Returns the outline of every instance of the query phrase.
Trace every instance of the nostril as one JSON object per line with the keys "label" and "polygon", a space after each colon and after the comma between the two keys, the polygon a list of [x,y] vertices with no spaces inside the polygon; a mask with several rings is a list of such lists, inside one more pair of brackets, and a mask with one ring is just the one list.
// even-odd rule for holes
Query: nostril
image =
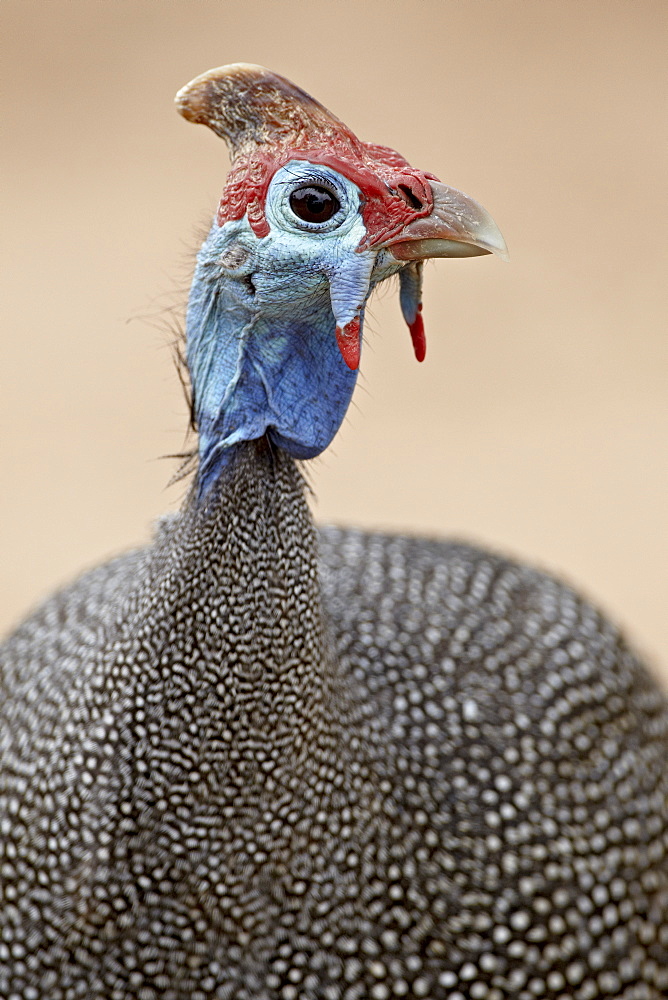
{"label": "nostril", "polygon": [[399,193],[410,206],[417,211],[421,211],[424,207],[423,203],[407,185],[399,183],[398,188]]}

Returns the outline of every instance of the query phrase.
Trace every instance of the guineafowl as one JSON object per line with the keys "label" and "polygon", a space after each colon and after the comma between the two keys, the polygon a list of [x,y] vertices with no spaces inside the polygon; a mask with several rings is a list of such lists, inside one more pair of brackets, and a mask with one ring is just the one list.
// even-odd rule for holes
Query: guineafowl
{"label": "guineafowl", "polygon": [[419,360],[425,352],[420,269],[425,258],[506,252],[501,234],[483,208],[387,148],[360,141],[340,120],[287,80],[256,66],[237,64],[203,74],[176,95],[180,114],[207,125],[228,142],[233,162],[214,222],[198,256],[187,312],[186,349],[198,443],[193,481],[181,513],[160,523],[151,545],[101,565],[49,599],[0,648],[0,996],[9,1000],[466,1000],[656,999],[668,993],[668,703],[612,625],[562,582],[474,547],[399,536],[314,528],[296,462],[323,452],[341,424],[356,382],[366,301],[377,283],[398,274],[402,309]]}

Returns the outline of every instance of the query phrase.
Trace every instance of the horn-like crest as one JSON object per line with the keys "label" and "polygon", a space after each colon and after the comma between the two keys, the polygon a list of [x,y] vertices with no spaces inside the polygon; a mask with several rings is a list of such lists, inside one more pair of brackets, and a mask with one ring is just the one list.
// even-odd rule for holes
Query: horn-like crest
{"label": "horn-like crest", "polygon": [[268,145],[299,148],[316,144],[326,146],[329,138],[336,134],[340,143],[342,134],[356,146],[360,143],[351,131],[334,115],[308,94],[280,75],[254,64],[237,63],[210,70],[194,79],[178,92],[175,99],[178,111],[189,121],[206,125],[227,142],[232,158],[250,154],[255,146]]}
{"label": "horn-like crest", "polygon": [[259,239],[269,234],[264,208],[268,187],[275,172],[293,159],[307,159],[338,171],[358,185],[363,197],[362,213],[367,234],[359,250],[381,243],[396,234],[413,219],[428,215],[433,207],[433,196],[429,181],[433,176],[414,169],[395,151],[359,140],[349,128],[319,102],[285,78],[257,65],[238,63],[211,70],[197,77],[178,92],[176,102],[178,111],[189,121],[206,125],[227,142],[233,160],[217,212],[218,226],[247,215],[249,224]]}

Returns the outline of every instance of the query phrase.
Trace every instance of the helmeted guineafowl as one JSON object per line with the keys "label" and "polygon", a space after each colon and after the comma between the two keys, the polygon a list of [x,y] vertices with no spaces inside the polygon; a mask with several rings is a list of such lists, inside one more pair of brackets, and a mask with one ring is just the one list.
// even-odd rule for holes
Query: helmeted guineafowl
{"label": "helmeted guineafowl", "polygon": [[177,95],[179,111],[227,139],[234,160],[213,226],[199,254],[187,314],[187,356],[199,442],[195,480],[180,514],[162,522],[151,545],[99,567],[47,601],[0,649],[0,996],[12,1000],[322,1000],[606,998],[657,1000],[668,992],[668,704],[614,627],[565,585],[531,569],[477,549],[415,538],[313,528],[296,462],[326,448],[343,420],[356,380],[365,303],[377,282],[399,274],[401,303],[419,359],[425,351],[420,301],[421,262],[428,257],[504,253],[504,241],[484,209],[385,147],[366,144],[305,92],[260,67],[239,64],[200,76]]}

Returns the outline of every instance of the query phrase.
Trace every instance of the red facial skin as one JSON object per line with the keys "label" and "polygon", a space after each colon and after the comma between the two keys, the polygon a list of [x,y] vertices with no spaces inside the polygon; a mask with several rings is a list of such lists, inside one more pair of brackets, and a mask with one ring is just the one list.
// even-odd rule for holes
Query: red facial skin
{"label": "red facial skin", "polygon": [[257,146],[250,155],[237,157],[230,171],[218,209],[217,220],[221,226],[227,221],[239,219],[247,212],[249,223],[259,239],[269,234],[264,208],[267,191],[275,172],[291,160],[305,160],[330,167],[355,183],[363,193],[362,215],[367,235],[358,248],[362,251],[391,239],[413,220],[429,215],[433,207],[433,197],[429,179],[436,180],[434,176],[412,168],[399,154],[389,148],[358,142],[351,143],[346,135],[342,135],[339,142],[330,141],[329,148],[296,149],[284,147],[270,149],[265,145]]}

